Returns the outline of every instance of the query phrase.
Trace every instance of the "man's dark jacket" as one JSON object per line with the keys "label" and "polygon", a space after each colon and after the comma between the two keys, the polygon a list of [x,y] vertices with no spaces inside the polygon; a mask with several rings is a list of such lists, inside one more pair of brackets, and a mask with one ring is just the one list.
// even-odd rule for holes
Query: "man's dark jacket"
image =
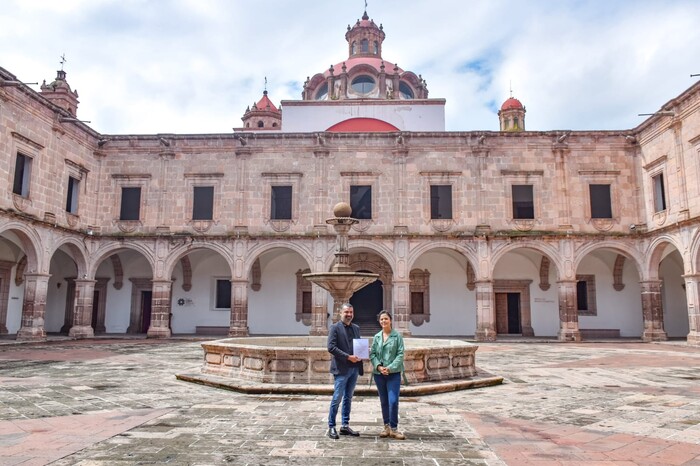
{"label": "man's dark jacket", "polygon": [[[359,374],[363,376],[363,362],[352,363],[348,360],[348,356],[353,354],[353,343],[342,321],[340,321],[330,326],[327,344],[327,350],[332,354],[330,369],[330,373],[334,375],[342,375],[346,374],[349,368],[353,366],[359,367]],[[360,330],[358,325],[350,323],[352,338],[360,338]]]}

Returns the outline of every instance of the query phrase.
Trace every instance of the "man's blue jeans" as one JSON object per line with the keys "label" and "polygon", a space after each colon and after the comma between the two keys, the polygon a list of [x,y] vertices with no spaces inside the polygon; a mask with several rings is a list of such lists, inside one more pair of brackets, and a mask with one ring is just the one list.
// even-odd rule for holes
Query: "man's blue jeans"
{"label": "man's blue jeans", "polygon": [[330,407],[328,423],[329,428],[336,427],[336,419],[339,405],[342,399],[341,426],[349,426],[352,398],[359,374],[359,367],[351,367],[345,375],[334,375],[334,392]]}
{"label": "man's blue jeans", "polygon": [[380,400],[383,420],[383,425],[388,425],[393,429],[398,428],[398,417],[399,395],[401,380],[401,372],[396,372],[386,376],[379,374],[374,374],[374,378],[377,388]]}

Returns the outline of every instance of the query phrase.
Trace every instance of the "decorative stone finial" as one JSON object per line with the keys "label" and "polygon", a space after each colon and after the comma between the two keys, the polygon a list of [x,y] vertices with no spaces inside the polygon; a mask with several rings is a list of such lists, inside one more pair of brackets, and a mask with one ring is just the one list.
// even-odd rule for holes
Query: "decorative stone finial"
{"label": "decorative stone finial", "polygon": [[333,213],[336,218],[347,218],[351,216],[352,212],[352,208],[348,203],[344,202],[340,202],[335,205],[333,209]]}

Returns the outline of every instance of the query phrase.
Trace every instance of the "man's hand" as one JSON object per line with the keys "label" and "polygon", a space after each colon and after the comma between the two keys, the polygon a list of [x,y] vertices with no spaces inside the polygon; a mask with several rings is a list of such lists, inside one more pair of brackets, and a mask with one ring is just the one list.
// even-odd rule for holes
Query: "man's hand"
{"label": "man's hand", "polygon": [[353,363],[360,362],[361,360],[358,356],[354,355],[349,355],[348,358],[349,361]]}

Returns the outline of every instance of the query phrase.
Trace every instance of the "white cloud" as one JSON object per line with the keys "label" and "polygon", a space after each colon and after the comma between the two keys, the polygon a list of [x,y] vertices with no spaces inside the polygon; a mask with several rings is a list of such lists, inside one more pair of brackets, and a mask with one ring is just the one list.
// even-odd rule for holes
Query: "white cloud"
{"label": "white cloud", "polygon": [[[195,133],[230,132],[239,122],[245,108],[260,98],[266,75],[272,100],[298,99],[304,79],[347,57],[346,28],[362,15],[362,2],[317,2],[221,0],[103,0],[71,0],[65,1],[5,0],[0,18],[0,65],[25,81],[53,80],[61,53],[66,53],[69,83],[80,92],[79,116],[92,121],[91,126],[102,133]],[[598,0],[567,2],[458,1],[372,0],[367,12],[387,33],[382,55],[389,61],[422,75],[428,82],[431,97],[447,99],[447,127],[451,130],[498,129],[494,108],[507,98],[510,81],[516,96],[528,107],[527,128],[533,130],[566,129],[629,129],[643,121],[636,114],[653,111],[694,83],[688,74],[700,72],[700,29],[694,24],[700,16],[700,3],[693,0],[638,0],[633,4]]]}

